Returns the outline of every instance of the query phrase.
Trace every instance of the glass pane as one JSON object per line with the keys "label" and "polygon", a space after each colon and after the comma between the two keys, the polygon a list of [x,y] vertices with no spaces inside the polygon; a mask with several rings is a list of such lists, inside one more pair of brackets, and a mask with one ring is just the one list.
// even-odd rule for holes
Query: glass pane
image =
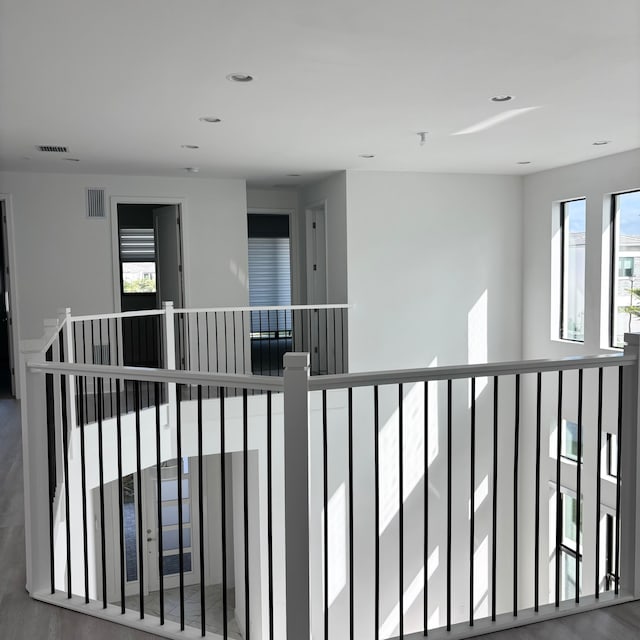
{"label": "glass pane", "polygon": [[[163,526],[172,525],[178,525],[178,504],[173,505],[163,504],[162,507],[162,522]],[[190,506],[188,502],[183,502],[182,522],[186,523],[190,522]]]}
{"label": "glass pane", "polygon": [[614,195],[614,209],[616,228],[616,245],[614,249],[618,259],[618,272],[614,288],[613,341],[613,346],[623,347],[623,336],[625,332],[640,332],[640,191]]}
{"label": "glass pane", "polygon": [[577,461],[578,457],[578,426],[576,423],[569,421],[563,421],[563,428],[561,454],[562,456],[571,460]]}
{"label": "glass pane", "polygon": [[[162,501],[178,500],[178,486],[177,479],[173,479],[171,480],[163,480],[161,484]],[[189,479],[183,479],[182,484],[182,498],[189,498]]]}
{"label": "glass pane", "polygon": [[586,206],[586,201],[582,199],[563,203],[562,208],[563,218],[562,222],[564,243],[563,252],[563,296],[561,339],[584,341],[584,301],[585,267]]}
{"label": "glass pane", "polygon": [[[165,555],[163,558],[163,575],[165,576],[178,574],[180,570],[179,561],[179,553],[174,555]],[[183,553],[183,572],[189,572],[192,570],[191,553]]]}
{"label": "glass pane", "polygon": [[[576,584],[576,560],[574,556],[566,552],[561,552],[561,565],[562,577],[561,575],[562,593],[562,599],[570,599],[575,598]],[[580,571],[580,575],[582,576],[582,571]]]}
{"label": "glass pane", "polygon": [[[162,546],[164,551],[176,550],[179,549],[179,529],[163,529],[162,535],[163,537],[163,542]],[[188,527],[183,527],[183,549],[191,547],[191,529]]]}
{"label": "glass pane", "polygon": [[[563,510],[563,544],[573,550],[576,550],[577,512],[577,502],[576,498],[563,492],[562,496]],[[580,527],[580,534],[581,538],[580,547],[580,552],[582,548],[582,538],[583,524],[581,520]]]}
{"label": "glass pane", "polygon": [[121,262],[122,272],[122,284],[124,293],[156,293],[156,267],[155,262]]}

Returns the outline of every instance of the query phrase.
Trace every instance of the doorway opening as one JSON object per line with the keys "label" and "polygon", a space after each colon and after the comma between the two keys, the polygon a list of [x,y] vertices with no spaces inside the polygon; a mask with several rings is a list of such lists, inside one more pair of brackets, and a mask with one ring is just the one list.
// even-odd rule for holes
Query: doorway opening
{"label": "doorway opening", "polygon": [[[118,202],[116,206],[117,220],[117,300],[122,312],[161,309],[163,301],[172,301],[177,309],[183,306],[183,284],[181,218],[181,204],[171,203]],[[142,316],[122,319],[123,361],[126,366],[162,367],[162,338],[160,316]]]}
{"label": "doorway opening", "polygon": [[9,265],[9,248],[6,201],[0,198],[0,397],[16,396],[13,342],[13,321],[11,303],[11,279],[12,275]]}
{"label": "doorway opening", "polygon": [[[286,213],[248,213],[248,243],[249,299],[251,307],[289,307],[292,303],[291,234],[290,214]],[[251,323],[250,332],[252,373],[263,375],[279,375],[282,371],[283,354],[292,349],[292,315],[290,310],[258,310],[251,313]]]}

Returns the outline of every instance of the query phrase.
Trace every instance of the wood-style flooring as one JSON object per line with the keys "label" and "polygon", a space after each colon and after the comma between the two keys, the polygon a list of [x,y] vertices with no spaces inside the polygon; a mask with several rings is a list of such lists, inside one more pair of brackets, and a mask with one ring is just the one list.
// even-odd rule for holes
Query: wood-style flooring
{"label": "wood-style flooring", "polygon": [[[5,640],[132,640],[148,640],[159,637],[30,599],[25,590],[24,528],[23,484],[19,403],[11,399],[0,399],[0,639]],[[640,602],[633,602],[483,636],[487,640],[640,640]]]}

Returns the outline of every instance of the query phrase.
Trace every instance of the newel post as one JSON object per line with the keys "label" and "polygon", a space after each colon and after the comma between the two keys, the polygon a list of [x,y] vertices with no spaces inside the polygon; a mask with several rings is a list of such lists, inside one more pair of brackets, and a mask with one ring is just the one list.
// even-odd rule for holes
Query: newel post
{"label": "newel post", "polygon": [[[162,305],[164,313],[162,317],[163,319],[163,330],[164,368],[168,370],[176,370],[176,364],[175,325],[175,317],[173,301],[164,301]],[[167,396],[169,422],[171,423],[171,416],[175,416],[176,398],[176,387],[175,383],[167,383]]]}
{"label": "newel post", "polygon": [[309,384],[309,353],[285,353],[284,358],[284,447],[285,481],[285,537],[286,589],[286,616],[287,640],[308,640],[310,636],[309,569],[309,406],[308,398]]}
{"label": "newel post", "polygon": [[20,344],[20,383],[23,395],[21,403],[22,443],[25,518],[26,576],[26,590],[32,594],[46,590],[50,584],[50,563],[48,530],[49,492],[46,412],[45,407],[45,376],[41,373],[34,373],[27,364],[44,362],[43,343],[39,340],[23,340]]}
{"label": "newel post", "polygon": [[640,509],[638,509],[638,500],[640,496],[640,440],[639,436],[640,422],[639,404],[640,400],[640,333],[631,334],[624,334],[625,347],[624,354],[635,357],[635,363],[631,366],[624,367],[623,382],[621,434],[617,435],[620,459],[620,556],[620,580],[621,592],[640,598]]}

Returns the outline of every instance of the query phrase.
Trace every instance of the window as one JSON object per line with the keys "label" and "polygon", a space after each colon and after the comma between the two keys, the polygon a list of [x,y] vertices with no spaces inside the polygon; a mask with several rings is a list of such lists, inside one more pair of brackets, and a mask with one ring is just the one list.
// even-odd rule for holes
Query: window
{"label": "window", "polygon": [[561,448],[561,457],[569,460],[576,461],[578,460],[578,427],[577,423],[565,420],[561,423],[563,424]]}
{"label": "window", "polygon": [[640,331],[640,191],[613,194],[612,202],[611,235],[612,239],[611,323],[611,346],[622,348],[624,333]]}
{"label": "window", "polygon": [[155,237],[154,228],[135,229],[131,228],[120,228],[119,233],[121,269],[122,279],[122,290],[123,294],[138,293],[155,293],[157,288],[156,281],[156,258]]}
{"label": "window", "polygon": [[605,589],[608,591],[614,589],[617,581],[616,564],[616,548],[617,544],[616,537],[616,521],[615,516],[607,513],[605,524],[606,528],[605,533],[605,543],[606,547],[605,558]]}
{"label": "window", "polygon": [[560,339],[584,342],[584,299],[585,275],[586,199],[578,199],[561,203],[561,217],[560,221],[561,235],[561,302]]}
{"label": "window", "polygon": [[618,474],[617,466],[618,464],[617,435],[608,433],[606,435],[606,471],[607,475],[616,478]]}
{"label": "window", "polygon": [[[578,514],[577,498],[561,490],[562,520],[562,541],[560,547],[560,571],[561,599],[573,599],[576,594],[576,586],[581,590],[582,576],[582,571],[580,571],[580,584],[576,585],[576,569],[579,565],[581,569],[582,557],[581,549],[576,548]],[[582,519],[580,519],[580,539],[582,542]]]}

